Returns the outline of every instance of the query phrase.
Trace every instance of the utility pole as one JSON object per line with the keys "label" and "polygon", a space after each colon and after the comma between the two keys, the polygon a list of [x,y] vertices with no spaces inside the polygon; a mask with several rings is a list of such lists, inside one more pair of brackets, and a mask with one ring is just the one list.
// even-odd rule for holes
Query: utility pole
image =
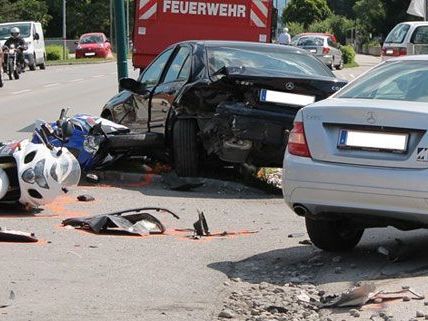
{"label": "utility pole", "polygon": [[116,41],[117,57],[117,62],[118,80],[128,77],[127,52],[126,34],[125,17],[125,8],[123,0],[114,0],[115,8],[114,6],[115,12]]}
{"label": "utility pole", "polygon": [[67,46],[66,39],[67,39],[66,36],[66,0],[63,0],[63,59],[65,60],[69,58],[67,57],[66,56],[66,44]]}
{"label": "utility pole", "polygon": [[129,50],[128,46],[129,48],[130,36],[130,29],[129,24],[130,19],[129,12],[129,1],[131,0],[125,0],[126,2],[126,31],[127,49],[127,53]]}
{"label": "utility pole", "polygon": [[424,17],[424,21],[427,21],[428,19],[428,0],[425,0],[424,5],[425,13]]}

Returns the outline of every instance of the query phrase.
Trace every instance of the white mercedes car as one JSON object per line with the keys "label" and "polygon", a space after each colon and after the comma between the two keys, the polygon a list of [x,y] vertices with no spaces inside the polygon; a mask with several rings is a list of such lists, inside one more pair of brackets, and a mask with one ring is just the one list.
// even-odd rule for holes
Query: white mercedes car
{"label": "white mercedes car", "polygon": [[330,98],[305,107],[298,112],[289,139],[283,167],[283,193],[287,204],[298,215],[305,217],[307,232],[314,245],[327,251],[339,251],[350,250],[358,244],[366,228],[392,226],[404,230],[428,227],[428,54],[392,59],[382,63],[346,86]]}

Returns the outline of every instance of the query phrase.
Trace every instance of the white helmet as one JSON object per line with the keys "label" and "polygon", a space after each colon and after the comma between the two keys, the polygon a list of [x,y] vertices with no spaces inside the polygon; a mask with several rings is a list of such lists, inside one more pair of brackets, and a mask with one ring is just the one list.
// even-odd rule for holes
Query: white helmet
{"label": "white helmet", "polygon": [[20,29],[18,27],[15,27],[11,28],[10,32],[12,37],[17,38],[20,34]]}
{"label": "white helmet", "polygon": [[7,194],[10,182],[7,174],[1,167],[0,170],[0,199],[1,199]]}
{"label": "white helmet", "polygon": [[20,149],[15,152],[14,156],[17,162],[19,183],[21,192],[20,203],[34,207],[46,204],[52,201],[63,192],[65,187],[70,187],[78,184],[81,175],[79,163],[73,155],[64,147],[60,153],[60,148],[54,148],[51,150],[43,144],[34,144],[25,140],[20,143]]}
{"label": "white helmet", "polygon": [[286,27],[284,27],[283,31],[286,33],[288,33],[289,29]]}

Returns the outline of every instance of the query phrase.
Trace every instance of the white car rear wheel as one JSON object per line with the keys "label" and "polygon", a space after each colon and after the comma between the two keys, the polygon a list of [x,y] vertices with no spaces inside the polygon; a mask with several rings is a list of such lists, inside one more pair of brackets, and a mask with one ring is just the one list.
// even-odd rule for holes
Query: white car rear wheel
{"label": "white car rear wheel", "polygon": [[332,252],[352,250],[358,243],[361,239],[365,229],[359,229],[354,227],[346,221],[315,220],[308,217],[306,217],[306,226],[309,237],[314,245],[323,250]]}

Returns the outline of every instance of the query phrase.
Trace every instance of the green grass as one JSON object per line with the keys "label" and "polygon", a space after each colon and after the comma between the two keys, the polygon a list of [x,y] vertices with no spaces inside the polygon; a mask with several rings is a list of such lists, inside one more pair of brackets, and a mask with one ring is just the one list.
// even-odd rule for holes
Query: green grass
{"label": "green grass", "polygon": [[352,68],[359,67],[358,63],[356,63],[355,61],[344,65],[344,68]]}
{"label": "green grass", "polygon": [[47,61],[47,65],[49,66],[60,65],[66,65],[85,64],[89,64],[102,63],[115,61],[115,59],[94,58],[84,58],[80,59],[70,58],[71,59],[61,60],[57,60]]}

